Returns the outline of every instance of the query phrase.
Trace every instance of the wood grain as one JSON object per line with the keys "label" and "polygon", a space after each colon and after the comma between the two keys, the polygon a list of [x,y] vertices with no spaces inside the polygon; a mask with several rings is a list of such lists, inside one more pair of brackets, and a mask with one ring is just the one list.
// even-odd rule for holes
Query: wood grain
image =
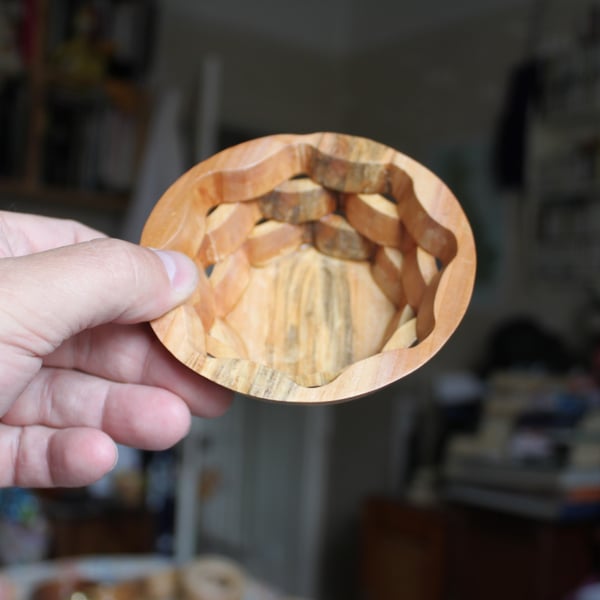
{"label": "wood grain", "polygon": [[428,361],[452,335],[466,311],[473,288],[476,259],[472,232],[458,201],[438,177],[409,157],[374,141],[332,133],[275,135],[251,141],[226,150],[193,167],[167,190],[149,217],[142,235],[142,245],[181,250],[196,260],[200,270],[214,264],[210,277],[201,277],[199,287],[187,302],[152,323],[153,331],[174,356],[200,374],[234,390],[265,399],[295,402],[334,402],[364,395],[404,377]]}
{"label": "wood grain", "polygon": [[397,205],[379,194],[349,194],[345,200],[345,212],[349,223],[360,233],[371,241],[384,247],[401,248],[403,231],[398,211]]}
{"label": "wood grain", "polygon": [[250,233],[246,242],[246,250],[250,263],[255,266],[263,266],[274,259],[293,252],[297,250],[303,242],[305,237],[303,227],[282,222],[271,221],[267,221],[256,226]]}
{"label": "wood grain", "polygon": [[257,202],[245,202],[247,203],[224,204],[218,205],[208,216],[206,220],[206,232],[198,253],[198,258],[202,265],[207,266],[212,265],[223,259],[243,245],[255,224],[260,218],[260,210]]}
{"label": "wood grain", "polygon": [[406,296],[404,289],[402,277],[403,255],[398,249],[382,246],[380,246],[374,258],[371,269],[373,279],[392,303],[398,306],[403,306],[406,302]]}
{"label": "wood grain", "polygon": [[259,205],[263,217],[296,224],[317,220],[335,211],[337,206],[337,197],[334,193],[306,177],[286,181],[279,185],[275,189],[259,199]]}
{"label": "wood grain", "polygon": [[358,261],[369,260],[373,254],[376,246],[369,240],[352,227],[344,217],[336,214],[332,214],[324,217],[315,223],[313,233],[315,246],[319,251],[331,256],[347,260],[354,260]]}
{"label": "wood grain", "polygon": [[[324,255],[313,248],[304,248],[264,267],[253,269],[246,293],[226,319],[233,329],[244,332],[249,355],[278,371],[284,373],[300,385],[309,386],[321,385],[337,375],[346,367],[377,352],[381,347],[387,324],[395,312],[394,307],[371,279],[368,263],[341,260]],[[370,307],[369,314],[361,314],[365,305]],[[248,314],[252,314],[252,322],[248,323]],[[348,322],[354,322],[354,327],[347,327]]]}
{"label": "wood grain", "polygon": [[435,257],[419,247],[415,247],[411,251],[404,254],[401,278],[408,303],[415,308],[419,307],[425,290],[432,280],[438,271]]}
{"label": "wood grain", "polygon": [[[214,265],[209,280],[213,290],[212,295],[215,304],[214,313],[219,317],[224,317],[229,314],[241,297],[247,287],[250,276],[250,263],[245,249],[241,249],[229,255],[222,261]],[[206,329],[210,329],[212,323],[204,325]]]}

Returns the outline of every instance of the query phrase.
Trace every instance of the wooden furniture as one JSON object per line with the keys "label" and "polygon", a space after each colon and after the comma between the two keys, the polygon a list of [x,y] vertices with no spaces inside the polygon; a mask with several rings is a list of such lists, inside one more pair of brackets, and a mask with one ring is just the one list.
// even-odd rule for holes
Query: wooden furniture
{"label": "wooden furniture", "polygon": [[[17,42],[20,70],[0,80],[0,109],[2,136],[0,143],[0,194],[10,199],[23,198],[44,204],[70,206],[121,212],[126,208],[138,158],[143,142],[148,110],[147,96],[138,83],[135,69],[122,69],[122,75],[110,67],[119,51],[119,40],[111,37],[115,32],[101,31],[108,21],[114,20],[121,9],[116,2],[104,2],[99,15],[90,3],[74,4],[65,0],[33,0],[13,3],[19,16],[13,23],[13,36]],[[120,33],[126,36],[130,22],[122,20],[123,29]],[[137,10],[135,1],[127,7]]]}
{"label": "wooden furniture", "polygon": [[456,506],[449,515],[448,584],[452,599],[473,600],[484,597],[490,600],[503,600],[508,597],[515,600],[563,600],[585,581],[593,572],[595,545],[594,540],[596,524],[592,521],[572,522],[556,522],[532,519],[481,509],[476,509]]}
{"label": "wooden furniture", "polygon": [[388,499],[374,498],[365,505],[363,517],[363,554],[362,587],[366,598],[416,600],[507,600],[563,600],[578,587],[594,572],[598,540],[598,523],[594,521],[563,522],[531,519],[490,510],[465,507],[457,504],[434,508],[420,508]]}
{"label": "wooden furniture", "polygon": [[362,586],[365,600],[439,600],[444,597],[446,577],[446,538],[447,532],[445,512],[436,508],[420,508],[383,499],[374,498],[368,501],[364,509],[362,525]]}
{"label": "wooden furniture", "polygon": [[51,557],[55,558],[85,555],[154,553],[156,526],[155,517],[146,510],[120,507],[114,507],[109,509],[77,514],[55,514],[50,518],[51,540]]}
{"label": "wooden furniture", "polygon": [[414,371],[436,353],[458,326],[471,296],[475,270],[475,249],[471,230],[457,199],[436,176],[407,156],[370,140],[330,133],[306,135],[277,135],[255,140],[228,149],[192,168],[169,188],[150,215],[143,232],[142,245],[181,251],[195,260],[201,273],[197,290],[187,302],[151,324],[160,340],[178,359],[202,375],[236,391],[266,399],[305,402],[339,401],[370,393]]}

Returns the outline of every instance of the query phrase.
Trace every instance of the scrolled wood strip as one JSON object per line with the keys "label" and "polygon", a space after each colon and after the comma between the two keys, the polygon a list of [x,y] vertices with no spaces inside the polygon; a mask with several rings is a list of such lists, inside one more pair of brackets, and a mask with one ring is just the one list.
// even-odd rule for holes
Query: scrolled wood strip
{"label": "scrolled wood strip", "polygon": [[206,337],[206,350],[209,355],[218,358],[248,358],[247,348],[240,336],[222,319],[216,319],[211,329]]}
{"label": "scrolled wood strip", "polygon": [[217,305],[214,290],[210,283],[206,274],[204,271],[199,270],[198,283],[192,295],[188,300],[189,305],[193,308],[200,319],[205,330],[206,331],[210,330],[213,325],[217,311]]}
{"label": "scrolled wood strip", "polygon": [[418,267],[421,274],[426,285],[428,285],[438,273],[439,271],[438,265],[435,257],[422,248],[418,247],[416,251],[417,261]]}
{"label": "scrolled wood strip", "polygon": [[[254,140],[237,145],[215,155],[193,168],[183,177],[189,181],[198,189],[201,195],[215,198],[224,203],[244,202],[262,196],[281,183],[297,175],[308,171],[309,159],[312,152],[309,140],[314,136],[296,136],[282,135]],[[232,167],[240,164],[240,168]]]}
{"label": "scrolled wood strip", "polygon": [[242,246],[255,224],[261,217],[260,211],[257,201],[218,205],[207,217],[206,233],[198,252],[197,258],[205,267],[216,263],[235,251]]}
{"label": "scrolled wood strip", "polygon": [[381,352],[385,352],[393,350],[409,348],[417,341],[417,318],[413,318],[398,327],[384,346]]}
{"label": "scrolled wood strip", "polygon": [[406,304],[398,310],[396,312],[388,324],[383,338],[384,342],[383,345],[385,345],[393,335],[397,329],[412,319],[416,316],[415,310],[410,305]]}
{"label": "scrolled wood strip", "polygon": [[335,214],[331,214],[326,216],[314,223],[314,243],[316,248],[323,253],[341,259],[358,261],[369,260],[374,253],[375,245],[369,240],[356,231],[342,216]]}
{"label": "scrolled wood strip", "polygon": [[295,251],[302,245],[304,238],[304,227],[283,222],[267,221],[257,225],[251,232],[246,242],[245,246],[248,258],[250,262],[253,266],[264,266],[272,260],[284,255]]}
{"label": "scrolled wood strip", "polygon": [[250,264],[245,249],[241,248],[220,262],[215,265],[210,276],[209,281],[214,291],[214,295],[217,317],[225,317],[235,306],[249,283],[250,275]]}
{"label": "scrolled wood strip", "polygon": [[153,209],[152,220],[155,224],[150,235],[146,233],[143,237],[143,244],[155,248],[167,248],[181,252],[191,257],[196,256],[204,236],[206,228],[206,215],[208,211],[214,204],[207,196],[200,197],[195,190],[182,190],[182,182],[175,182],[168,191],[173,190],[172,198],[178,202],[178,208],[175,214],[178,218],[173,218],[174,212],[172,206],[167,203],[160,203]]}
{"label": "scrolled wood strip", "polygon": [[274,190],[258,199],[261,212],[264,217],[294,224],[298,224],[316,220],[335,211],[337,204],[337,199],[334,193],[308,178],[304,177],[287,181],[277,186]]}
{"label": "scrolled wood strip", "polygon": [[[424,290],[421,300],[417,317],[417,335],[420,340],[425,339],[434,329],[436,324],[435,307],[438,288],[445,272],[440,270],[432,279]],[[453,298],[446,298],[447,310],[452,310],[452,304],[460,300]]]}
{"label": "scrolled wood strip", "polygon": [[373,279],[389,300],[396,306],[403,306],[406,302],[406,297],[404,291],[402,280],[403,253],[398,250],[390,247],[380,246],[377,251],[371,268],[371,272]]}
{"label": "scrolled wood strip", "polygon": [[394,155],[394,151],[388,147],[368,139],[324,132],[319,138],[309,159],[309,174],[311,178],[327,188],[346,193],[379,193],[384,194],[390,192],[389,167]]}
{"label": "scrolled wood strip", "polygon": [[428,285],[438,272],[436,261],[434,257],[420,247],[416,247],[410,252],[404,254],[404,259],[402,271],[402,280],[407,300],[409,304],[415,308],[419,307],[425,290]]}
{"label": "scrolled wood strip", "polygon": [[[399,214],[403,224],[409,235],[416,243],[420,247],[441,260],[444,265],[448,264],[454,257],[457,251],[457,239],[454,233],[437,220],[427,210],[435,207],[436,216],[444,216],[449,202],[455,202],[449,191],[435,176],[407,157],[398,153],[395,157],[395,162],[390,169],[390,177],[393,197],[397,200]],[[428,187],[423,194],[417,194],[416,187],[420,188],[424,186]],[[413,177],[408,176],[405,168],[413,173]],[[415,179],[414,174],[420,175]],[[403,247],[403,251],[409,250]]]}
{"label": "scrolled wood strip", "polygon": [[329,383],[339,375],[339,371],[331,372],[321,371],[317,371],[310,373],[306,373],[298,372],[298,369],[291,368],[286,365],[278,365],[278,370],[284,373],[298,385],[309,388],[316,387]]}
{"label": "scrolled wood strip", "polygon": [[398,212],[397,205],[379,194],[348,194],[345,199],[345,210],[347,220],[358,232],[378,245],[389,246],[395,248],[401,248],[403,232]]}

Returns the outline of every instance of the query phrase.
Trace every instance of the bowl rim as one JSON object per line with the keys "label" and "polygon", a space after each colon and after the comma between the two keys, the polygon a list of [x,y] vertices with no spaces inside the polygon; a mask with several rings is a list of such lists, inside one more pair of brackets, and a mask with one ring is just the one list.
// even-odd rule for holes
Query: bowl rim
{"label": "bowl rim", "polygon": [[[156,204],[145,224],[140,243],[144,246],[181,251],[193,259],[205,234],[204,223],[190,217],[193,210],[207,213],[212,206],[226,202],[249,200],[273,189],[273,177],[284,182],[291,175],[306,172],[306,166],[316,155],[335,169],[335,161],[356,161],[368,172],[389,174],[398,170],[404,174],[416,200],[430,219],[451,233],[456,241],[455,247],[450,249],[440,246],[444,267],[431,294],[426,293],[423,302],[428,303],[434,322],[416,346],[381,352],[355,362],[343,369],[335,379],[318,387],[305,387],[296,383],[288,376],[270,367],[243,358],[216,358],[207,354],[197,340],[203,330],[189,305],[184,303],[150,323],[159,339],[176,358],[200,374],[237,392],[267,400],[307,403],[340,402],[372,393],[415,371],[433,357],[449,339],[460,323],[469,305],[475,281],[476,255],[473,233],[460,203],[444,182],[427,168],[403,153],[363,137],[327,132],[309,134],[277,134],[254,139],[226,149],[191,168],[171,185]],[[248,171],[258,174],[248,188]],[[373,182],[374,191],[380,191],[385,182]],[[368,148],[367,155],[357,155],[355,149]],[[426,223],[415,223],[413,227],[426,227]],[[369,185],[361,193],[371,193]]]}

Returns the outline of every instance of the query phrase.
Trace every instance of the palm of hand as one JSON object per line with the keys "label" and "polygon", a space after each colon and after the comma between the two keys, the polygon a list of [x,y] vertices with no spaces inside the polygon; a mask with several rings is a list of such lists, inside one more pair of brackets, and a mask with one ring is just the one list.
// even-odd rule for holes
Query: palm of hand
{"label": "palm of hand", "polygon": [[157,317],[183,300],[195,286],[194,266],[182,257],[167,256],[167,265],[172,268],[171,281],[157,253],[117,240],[112,240],[78,223],[0,212],[0,486],[69,486],[90,484],[112,468],[117,456],[114,442],[149,449],[162,449],[173,445],[189,431],[190,413],[206,416],[220,415],[230,403],[230,395],[197,375],[173,359],[156,340],[145,321]]}

